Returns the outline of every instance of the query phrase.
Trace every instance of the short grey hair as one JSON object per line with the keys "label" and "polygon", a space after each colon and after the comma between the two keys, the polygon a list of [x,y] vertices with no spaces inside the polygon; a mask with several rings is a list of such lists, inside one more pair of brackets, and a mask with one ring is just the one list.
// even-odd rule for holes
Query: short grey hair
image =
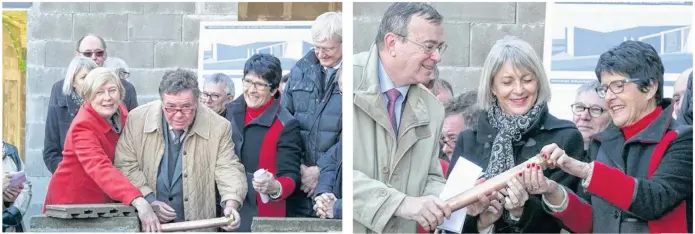
{"label": "short grey hair", "polygon": [[[402,36],[408,36],[408,26],[412,16],[424,16],[427,21],[436,24],[441,24],[443,17],[435,8],[428,4],[415,2],[396,2],[389,7],[384,14],[375,40],[377,45],[380,50],[384,48],[384,38],[387,33],[393,33]],[[401,41],[405,42],[405,38],[401,38]]]}
{"label": "short grey hair", "polygon": [[98,66],[94,61],[89,58],[81,56],[75,56],[71,61],[68,67],[65,75],[62,90],[63,95],[70,95],[73,89],[72,85],[74,77],[78,72],[85,68],[88,72],[98,67]]}
{"label": "short grey hair", "polygon": [[200,90],[198,84],[197,77],[195,73],[189,70],[179,68],[179,69],[167,71],[162,78],[159,85],[159,90],[160,98],[163,98],[163,94],[175,94],[187,90],[192,90],[194,100],[199,100],[200,94]]}
{"label": "short grey hair", "polygon": [[577,95],[587,92],[592,92],[597,93],[596,89],[602,86],[598,80],[591,80],[581,85],[577,90]]}
{"label": "short grey hair", "polygon": [[235,94],[235,88],[234,83],[229,76],[226,75],[222,73],[216,73],[210,76],[206,76],[204,79],[204,84],[210,83],[215,84],[219,84],[221,83],[225,85],[224,93],[229,96],[234,96]]}
{"label": "short grey hair", "polygon": [[312,39],[316,42],[321,42],[332,39],[336,39],[342,43],[342,12],[327,12],[319,16],[318,16],[312,25],[311,29]]}
{"label": "short grey hair", "polygon": [[450,102],[445,105],[445,116],[449,116],[457,114],[460,114],[463,118],[465,126],[470,127],[476,122],[479,110],[475,108],[477,101],[477,91],[473,90],[462,93],[457,96]]}
{"label": "short grey hair", "polygon": [[492,92],[492,85],[495,76],[506,63],[511,63],[514,67],[525,70],[533,74],[537,81],[539,86],[536,103],[549,102],[551,98],[550,85],[545,71],[543,67],[542,62],[531,45],[524,41],[515,37],[509,36],[497,41],[492,47],[486,59],[482,69],[478,91],[478,105],[479,109],[488,110],[496,100]]}

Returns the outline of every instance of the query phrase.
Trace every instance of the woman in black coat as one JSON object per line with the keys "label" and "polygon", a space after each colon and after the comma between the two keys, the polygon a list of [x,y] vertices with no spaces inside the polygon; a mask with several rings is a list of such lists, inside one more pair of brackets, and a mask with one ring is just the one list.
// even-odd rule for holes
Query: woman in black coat
{"label": "woman in black coat", "polygon": [[530,170],[526,170],[524,178],[530,178],[525,188],[535,194],[542,194],[547,211],[562,221],[572,232],[617,233],[692,233],[693,132],[691,125],[679,125],[672,119],[673,108],[672,101],[663,97],[664,68],[658,53],[651,45],[638,41],[626,41],[604,53],[600,56],[595,72],[602,86],[596,90],[606,103],[613,122],[605,131],[594,136],[589,147],[590,162],[583,162],[570,157],[572,153],[564,150],[566,146],[548,145],[542,151],[544,157],[566,172],[582,179],[576,194]]}
{"label": "woman in black coat", "polygon": [[[549,84],[540,60],[528,43],[515,38],[505,38],[494,45],[488,55],[484,65],[478,92],[478,103],[481,110],[476,124],[459,135],[448,173],[452,171],[460,157],[472,162],[481,167],[485,178],[491,178],[515,166],[524,162],[538,154],[543,146],[552,143],[556,143],[571,151],[573,155],[582,155],[583,150],[582,137],[580,133],[572,122],[558,119],[548,112],[547,103],[550,98]],[[515,178],[508,182],[508,186],[486,199],[469,206],[468,213],[463,232],[525,233],[529,232],[558,233],[562,228],[558,222],[548,222],[553,218],[543,210],[540,196],[530,196],[523,188],[520,181]],[[576,186],[579,180],[558,169],[543,172],[549,178],[569,187]]]}
{"label": "woman in black coat", "polygon": [[43,158],[46,166],[51,173],[54,173],[58,165],[63,159],[62,152],[67,132],[83,101],[82,97],[78,95],[78,91],[87,74],[92,70],[98,67],[96,63],[89,58],[80,56],[76,56],[72,60],[69,65],[64,79],[54,83],[51,93],[47,115],[45,130],[45,134],[43,154]]}
{"label": "woman in black coat", "polygon": [[[243,95],[227,105],[226,118],[233,124],[232,136],[235,146],[235,152],[239,157],[246,170],[248,187],[248,192],[240,213],[241,217],[241,227],[234,231],[243,232],[250,232],[252,217],[287,217],[287,198],[296,190],[300,182],[300,169],[302,146],[299,123],[287,110],[280,105],[279,85],[282,71],[279,58],[266,54],[257,54],[248,59],[244,67],[243,90]],[[254,173],[261,169],[266,170],[270,173],[268,179],[255,178]],[[269,200],[265,204],[262,199],[262,194],[267,195]]]}

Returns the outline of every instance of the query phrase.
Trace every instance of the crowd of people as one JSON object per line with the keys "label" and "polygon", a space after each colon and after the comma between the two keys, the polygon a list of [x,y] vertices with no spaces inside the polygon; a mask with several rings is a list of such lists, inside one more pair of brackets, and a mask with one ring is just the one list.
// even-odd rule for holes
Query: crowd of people
{"label": "crowd of people", "polygon": [[579,86],[573,103],[568,105],[574,115],[571,121],[557,118],[549,112],[548,103],[551,99],[550,83],[541,60],[529,43],[514,37],[504,37],[492,46],[483,65],[478,88],[455,96],[450,84],[440,77],[437,65],[447,47],[444,38],[443,16],[427,3],[394,3],[384,12],[376,39],[369,51],[355,55],[354,92],[353,203],[355,232],[400,233],[431,233],[456,210],[439,198],[447,179],[459,160],[467,160],[481,167],[483,172],[476,185],[514,168],[522,168],[498,190],[477,195],[477,200],[466,209],[463,233],[558,233],[562,231],[626,233],[661,232],[681,233],[692,232],[692,68],[684,72],[675,83],[673,99],[664,96],[664,66],[656,50],[649,44],[639,41],[624,41],[600,55],[595,70],[596,79]]}
{"label": "crowd of people", "polygon": [[[254,217],[307,217],[338,219],[342,218],[342,149],[341,145],[342,119],[341,65],[342,61],[342,13],[328,11],[317,18],[311,28],[313,47],[284,77],[280,60],[271,54],[255,54],[246,61],[243,72],[243,93],[235,99],[234,84],[230,77],[220,73],[204,77],[200,86],[195,72],[183,69],[169,70],[161,77],[132,77],[132,79],[161,79],[158,89],[160,99],[144,104],[139,104],[128,66],[122,59],[108,57],[106,42],[99,35],[89,34],[77,41],[75,56],[69,63],[65,77],[53,85],[47,114],[43,155],[45,165],[52,174],[43,206],[74,204],[94,204],[120,202],[137,208],[142,231],[151,232],[160,231],[165,223],[228,217],[233,220],[229,225],[202,231],[222,231],[249,232]],[[14,146],[3,143],[5,178],[3,182],[3,231],[22,231],[21,221],[31,198],[30,182],[10,187],[14,172],[21,171],[23,166]]]}

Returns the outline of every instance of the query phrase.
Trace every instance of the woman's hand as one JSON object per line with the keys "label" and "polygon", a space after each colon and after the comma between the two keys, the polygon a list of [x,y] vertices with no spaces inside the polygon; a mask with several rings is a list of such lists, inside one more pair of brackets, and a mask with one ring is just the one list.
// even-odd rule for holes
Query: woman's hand
{"label": "woman's hand", "polygon": [[21,189],[13,187],[11,187],[9,188],[3,192],[3,201],[6,202],[14,202],[18,196],[21,192]]}
{"label": "woman's hand", "polygon": [[551,167],[556,165],[559,167],[565,172],[569,174],[577,177],[581,179],[586,179],[590,172],[590,168],[589,163],[582,162],[571,157],[565,154],[564,150],[554,143],[553,144],[547,145],[542,148],[540,152],[543,158],[547,160],[551,161]]}
{"label": "woman's hand", "polygon": [[[503,212],[504,196],[498,192],[494,192],[492,195],[494,199],[488,200],[490,205],[481,213],[479,215],[477,225],[479,231],[485,229],[496,222],[502,216]],[[479,197],[480,199],[485,197]],[[484,199],[487,200],[487,198]]]}
{"label": "woman's hand", "polygon": [[521,181],[523,181],[523,173],[519,173],[517,177],[507,181],[507,188],[500,191],[504,196],[504,208],[508,210],[512,216],[517,217],[521,217],[523,213],[525,203],[529,197],[525,187]]}
{"label": "woman's hand", "polygon": [[553,191],[556,186],[555,182],[546,178],[541,167],[542,166],[532,163],[525,166],[523,173],[523,184],[526,190],[531,194],[545,194]]}
{"label": "woman's hand", "polygon": [[141,223],[141,230],[144,232],[161,232],[161,225],[158,217],[155,213],[150,204],[142,197],[137,197],[131,204],[137,209],[138,217]]}
{"label": "woman's hand", "polygon": [[12,177],[10,173],[9,172],[5,172],[3,179],[3,192],[5,192],[9,187],[11,183],[11,179]]}
{"label": "woman's hand", "polygon": [[261,179],[255,178],[252,180],[252,184],[255,191],[265,194],[269,195],[276,194],[280,191],[281,185],[278,180],[275,179],[273,175],[271,175]]}

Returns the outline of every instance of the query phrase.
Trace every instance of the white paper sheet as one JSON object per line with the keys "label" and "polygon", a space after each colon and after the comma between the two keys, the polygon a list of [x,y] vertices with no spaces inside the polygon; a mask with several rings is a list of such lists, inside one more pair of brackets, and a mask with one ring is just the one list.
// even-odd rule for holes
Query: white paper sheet
{"label": "white paper sheet", "polygon": [[[450,174],[446,184],[439,198],[443,201],[462,193],[473,187],[476,181],[482,174],[482,168],[460,156]],[[461,233],[466,216],[467,208],[464,208],[453,213],[449,220],[445,219],[439,227],[440,229],[458,233]]]}
{"label": "white paper sheet", "polygon": [[[255,172],[254,173],[254,178],[261,179],[265,179],[270,176],[268,171],[264,169],[260,169]],[[270,199],[269,195],[262,193],[259,192],[261,199],[264,204],[269,202],[270,200]]]}

